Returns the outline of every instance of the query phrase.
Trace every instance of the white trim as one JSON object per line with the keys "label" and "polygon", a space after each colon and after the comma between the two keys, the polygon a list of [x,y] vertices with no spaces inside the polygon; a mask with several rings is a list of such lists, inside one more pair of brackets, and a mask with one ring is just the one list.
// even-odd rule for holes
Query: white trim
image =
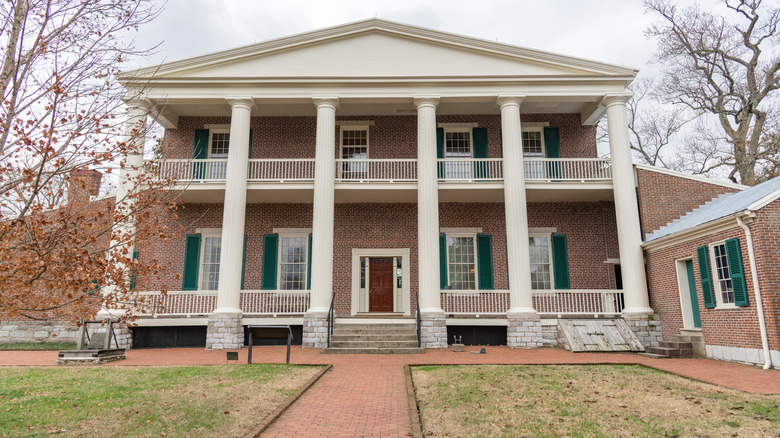
{"label": "white trim", "polygon": [[714,249],[717,246],[723,246],[723,252],[728,268],[729,276],[728,280],[732,282],[732,296],[735,292],[731,272],[731,266],[728,259],[728,250],[725,243],[725,240],[718,240],[720,241],[711,242],[707,245],[710,262],[710,272],[712,280],[713,292],[716,302],[715,309],[737,309],[735,297],[734,295],[734,302],[730,303],[723,303],[723,291],[721,288],[721,280],[718,273],[716,256]]}
{"label": "white trim", "polygon": [[528,129],[528,131],[534,130],[538,130],[540,128],[549,127],[551,123],[547,122],[523,122],[522,119],[522,114],[521,117],[521,128],[523,128],[523,130],[527,130],[524,128],[531,128],[533,129]]}
{"label": "white trim", "polygon": [[[529,124],[521,124],[521,142],[522,154],[523,158],[546,158],[546,145],[543,126],[540,124],[527,123]],[[540,135],[541,152],[541,156],[533,155],[526,155],[523,144],[522,134],[527,132],[529,133],[534,132],[538,132]]]}
{"label": "white trim", "polygon": [[[694,239],[738,227],[734,216],[730,215],[697,226],[692,228],[675,233],[650,241],[643,242],[641,245],[646,251],[650,252],[665,248]],[[746,218],[745,222],[750,223],[755,216],[754,214]]]}
{"label": "white trim", "polygon": [[359,126],[363,125],[364,126],[374,126],[375,124],[376,123],[372,120],[340,120],[342,121],[337,120],[336,122],[336,126],[355,126],[355,125]]}
{"label": "white trim", "polygon": [[[216,292],[219,287],[219,278],[217,281],[217,289],[205,289],[203,286],[203,275],[204,269],[203,269],[205,253],[206,239],[209,238],[220,238],[220,254],[222,244],[221,240],[222,236],[222,229],[207,229],[213,231],[209,232],[201,232],[201,239],[199,251],[198,281],[197,292]],[[222,271],[222,262],[220,259],[219,268],[219,274],[221,277]]]}
{"label": "white trim", "polygon": [[457,290],[468,290],[479,291],[479,263],[477,247],[477,233],[463,232],[456,232],[452,233],[445,233],[446,269],[447,286],[450,287],[449,270],[450,266],[449,239],[450,237],[457,238],[471,238],[473,242],[474,277],[474,289],[454,289]]}
{"label": "white trim", "polygon": [[618,258],[608,258],[602,263],[607,264],[621,265],[620,264],[620,259]]}
{"label": "white trim", "polygon": [[230,128],[230,124],[204,124],[204,129],[213,130],[219,130],[217,131],[224,130],[228,132],[229,132]]}
{"label": "white trim", "polygon": [[445,326],[508,326],[508,319],[504,318],[458,318],[448,317],[445,321]]}
{"label": "white trim", "polygon": [[557,227],[529,227],[528,230],[529,234],[550,234],[557,233]]}
{"label": "white trim", "polygon": [[643,164],[634,164],[635,168],[663,174],[706,183],[739,190],[744,190],[750,187],[748,186],[725,181],[712,179],[698,175],[694,175],[668,169],[661,168]]}
{"label": "white trim", "polygon": [[222,228],[196,228],[196,234],[216,234],[221,236]]}
{"label": "white trim", "polygon": [[693,303],[691,299],[691,292],[689,287],[690,283],[686,265],[689,260],[692,263],[693,258],[689,257],[675,260],[676,271],[679,295],[681,310],[681,314],[683,321],[683,326],[685,330],[701,330],[700,326],[695,328],[695,324],[693,312]]}
{"label": "white trim", "polygon": [[[394,280],[394,310],[405,315],[411,315],[411,294],[410,270],[411,262],[409,248],[352,248],[352,255],[351,307],[350,313],[353,317],[359,313],[366,313],[368,308],[367,301],[367,295],[365,301],[366,307],[366,311],[361,311],[360,304],[360,259],[363,257],[385,257],[402,258],[402,287],[400,292],[396,289],[397,281]],[[368,266],[366,266],[366,284],[368,284]]]}
{"label": "white trim", "polygon": [[[306,287],[309,282],[308,274],[309,264],[312,262],[309,259],[309,243],[308,238],[311,232],[299,232],[278,233],[277,256],[277,264],[276,268],[277,274],[277,287],[279,291],[306,291],[311,289]],[[306,259],[303,282],[303,289],[281,289],[282,263],[282,257],[283,239],[285,238],[305,238],[306,246],[306,251],[303,252],[306,254]]]}
{"label": "white trim", "polygon": [[458,128],[471,129],[475,128],[479,126],[478,123],[438,123],[437,126],[439,128],[443,128],[447,129],[452,128]]}
{"label": "white trim", "polygon": [[312,234],[312,228],[273,228],[272,231],[273,234],[283,234],[287,235],[294,234]]}
{"label": "white trim", "polygon": [[551,234],[547,233],[536,233],[530,232],[529,228],[529,251],[530,249],[530,238],[546,238],[547,242],[548,262],[550,278],[550,285],[549,289],[535,289],[534,290],[532,286],[532,291],[537,290],[555,290],[555,277],[553,268],[552,251],[553,253]]}
{"label": "white trim", "polygon": [[770,203],[773,202],[780,197],[780,190],[776,190],[763,198],[750,205],[746,210],[749,211],[755,211],[764,207]]}
{"label": "white trim", "polygon": [[467,227],[463,228],[453,227],[440,227],[440,233],[447,234],[479,234],[483,232],[483,227],[473,227],[469,228]]}

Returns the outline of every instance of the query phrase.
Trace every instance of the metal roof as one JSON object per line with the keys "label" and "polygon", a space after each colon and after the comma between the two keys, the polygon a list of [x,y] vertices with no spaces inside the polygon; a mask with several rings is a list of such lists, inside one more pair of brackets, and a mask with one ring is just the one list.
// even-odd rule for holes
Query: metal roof
{"label": "metal roof", "polygon": [[648,235],[644,242],[648,242],[699,226],[742,211],[757,209],[780,197],[780,176],[740,192],[724,194],[710,201],[672,222]]}

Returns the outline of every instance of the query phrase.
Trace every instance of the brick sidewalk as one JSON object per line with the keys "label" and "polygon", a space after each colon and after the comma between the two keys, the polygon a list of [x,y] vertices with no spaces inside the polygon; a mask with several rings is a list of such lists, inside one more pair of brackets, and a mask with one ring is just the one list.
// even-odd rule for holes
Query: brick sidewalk
{"label": "brick sidewalk", "polygon": [[[454,353],[448,350],[429,350],[423,355],[322,355],[319,350],[292,348],[291,363],[304,364],[334,364],[333,369],[324,376],[287,411],[272,426],[263,436],[273,437],[280,436],[407,436],[410,432],[409,419],[404,382],[403,365],[410,364],[639,364],[698,380],[748,392],[768,394],[780,394],[780,371],[707,359],[651,359],[632,354],[610,353],[573,353],[560,349],[515,350],[504,347],[487,347],[488,355]],[[110,363],[105,366],[194,365],[225,364],[226,352],[187,348],[176,349],[138,350],[127,351],[127,360]],[[52,365],[56,362],[57,352],[16,352],[0,351],[0,365]],[[285,362],[285,346],[254,347],[253,362]],[[246,363],[247,348],[239,352],[240,363]],[[466,351],[479,349],[469,346]]]}

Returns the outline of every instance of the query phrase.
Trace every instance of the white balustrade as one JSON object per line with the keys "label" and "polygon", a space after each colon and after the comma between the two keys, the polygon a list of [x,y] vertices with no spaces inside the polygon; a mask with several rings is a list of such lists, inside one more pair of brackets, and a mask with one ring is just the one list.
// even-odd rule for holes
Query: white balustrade
{"label": "white balustrade", "polygon": [[575,181],[579,182],[596,181],[611,181],[612,177],[611,166],[611,161],[608,159],[596,158],[524,158],[525,174],[526,181]]}
{"label": "white balustrade", "polygon": [[449,158],[449,159],[437,159],[437,168],[438,178],[446,182],[468,182],[499,181],[503,181],[503,159],[499,158]]}
{"label": "white balustrade", "polygon": [[147,164],[147,166],[156,166],[161,180],[168,180],[184,182],[190,182],[194,181],[203,182],[224,182],[226,175],[227,159],[166,159]]}
{"label": "white balustrade", "polygon": [[240,307],[244,314],[259,315],[290,314],[302,314],[306,312],[310,306],[310,291],[264,291],[242,291],[240,295]]}
{"label": "white balustrade", "polygon": [[[540,314],[547,315],[596,315],[600,316],[619,315],[623,308],[623,292],[619,290],[533,290],[532,295],[533,308]],[[509,291],[462,291],[442,290],[441,295],[441,305],[446,314],[468,314],[496,315],[505,314],[509,308]]]}
{"label": "white balustrade", "polygon": [[315,161],[312,157],[311,159],[249,159],[249,172],[248,181],[253,182],[291,182],[314,181],[314,175]]}
{"label": "white balustrade", "polygon": [[217,299],[217,295],[215,291],[204,292],[194,291],[168,291],[165,295],[160,292],[143,292],[139,293],[139,306],[136,310],[137,315],[172,316],[181,316],[204,315],[211,314],[216,307]]}
{"label": "white balustrade", "polygon": [[417,159],[336,159],[336,171],[335,178],[336,182],[415,182],[417,179]]}

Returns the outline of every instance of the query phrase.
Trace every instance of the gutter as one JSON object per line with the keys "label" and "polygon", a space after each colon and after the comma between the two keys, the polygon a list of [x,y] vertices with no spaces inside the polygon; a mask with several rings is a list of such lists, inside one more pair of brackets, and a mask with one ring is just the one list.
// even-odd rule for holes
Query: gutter
{"label": "gutter", "polygon": [[749,261],[751,269],[751,273],[756,301],[760,332],[765,359],[764,370],[769,370],[772,366],[772,362],[768,340],[768,336],[765,323],[765,318],[762,299],[759,286],[759,282],[752,236],[749,227],[746,225],[741,216],[751,218],[755,217],[755,212],[749,209],[735,216],[737,223],[745,232],[748,249]]}

